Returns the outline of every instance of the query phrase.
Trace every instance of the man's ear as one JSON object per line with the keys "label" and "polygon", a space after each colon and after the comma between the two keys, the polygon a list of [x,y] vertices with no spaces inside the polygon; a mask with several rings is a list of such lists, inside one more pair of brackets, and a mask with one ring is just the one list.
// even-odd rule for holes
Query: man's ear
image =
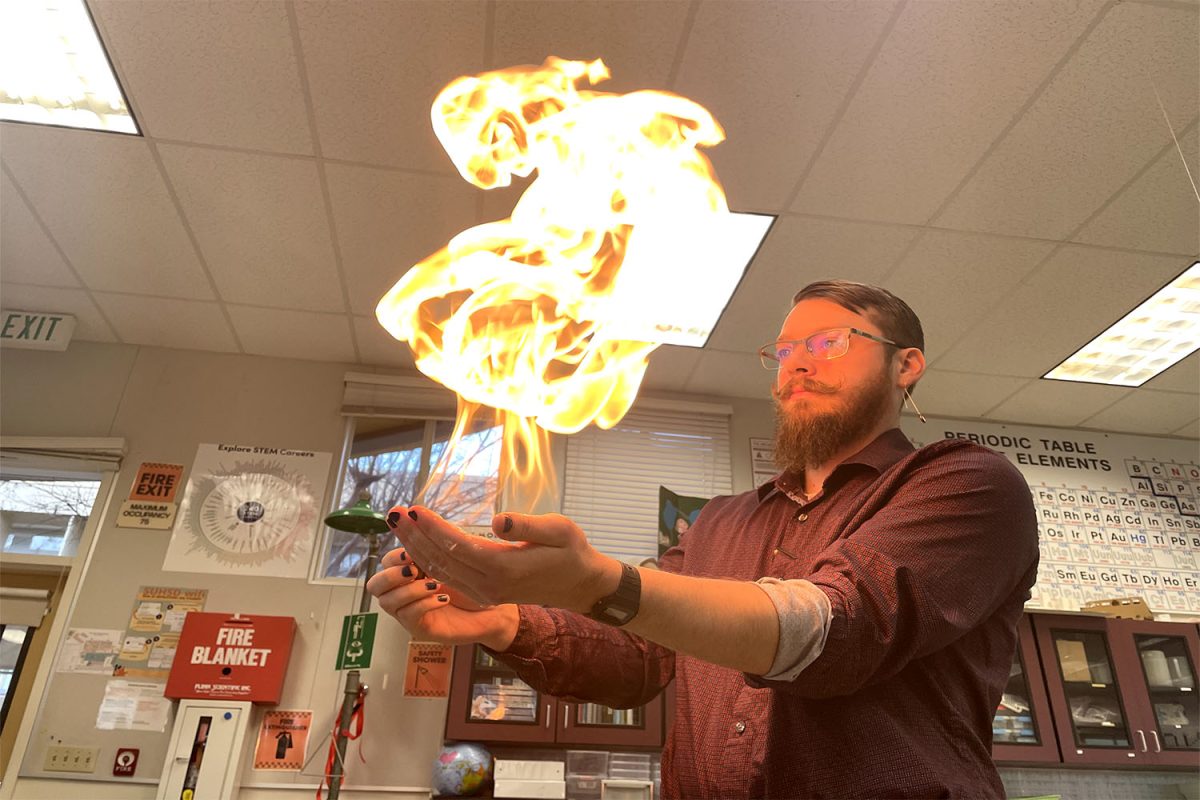
{"label": "man's ear", "polygon": [[897,382],[901,388],[908,389],[919,381],[926,369],[926,360],[923,352],[917,348],[906,348],[898,353],[898,367]]}

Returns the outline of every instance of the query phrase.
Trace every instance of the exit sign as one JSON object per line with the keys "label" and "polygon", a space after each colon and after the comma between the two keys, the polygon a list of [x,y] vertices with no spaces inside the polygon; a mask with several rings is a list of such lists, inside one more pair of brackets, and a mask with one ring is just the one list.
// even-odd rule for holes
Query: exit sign
{"label": "exit sign", "polygon": [[66,350],[71,338],[76,322],[74,315],[58,313],[0,310],[0,346],[15,348],[51,350],[61,351]]}

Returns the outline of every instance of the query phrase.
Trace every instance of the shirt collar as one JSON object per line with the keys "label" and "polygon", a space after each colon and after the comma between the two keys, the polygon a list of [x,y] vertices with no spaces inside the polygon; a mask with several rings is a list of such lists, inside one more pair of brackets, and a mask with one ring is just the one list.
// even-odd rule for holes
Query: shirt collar
{"label": "shirt collar", "polygon": [[[916,449],[902,431],[897,427],[886,431],[862,449],[839,464],[827,480],[827,485],[838,472],[851,465],[864,465],[881,474]],[[795,484],[795,477],[784,471],[756,488],[759,501],[763,501],[775,491],[781,490],[780,481],[792,477]]]}

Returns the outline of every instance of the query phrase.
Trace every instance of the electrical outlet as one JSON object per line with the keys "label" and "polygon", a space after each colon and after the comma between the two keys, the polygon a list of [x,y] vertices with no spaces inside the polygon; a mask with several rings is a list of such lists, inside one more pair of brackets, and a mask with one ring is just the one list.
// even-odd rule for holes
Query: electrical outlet
{"label": "electrical outlet", "polygon": [[76,747],[60,746],[48,746],[43,767],[45,771],[90,773],[95,773],[99,752],[99,747]]}

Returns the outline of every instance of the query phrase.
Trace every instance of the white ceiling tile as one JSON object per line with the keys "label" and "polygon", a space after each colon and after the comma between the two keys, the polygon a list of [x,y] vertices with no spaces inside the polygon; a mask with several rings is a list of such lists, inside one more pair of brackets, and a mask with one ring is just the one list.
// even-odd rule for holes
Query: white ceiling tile
{"label": "white ceiling tile", "polygon": [[217,303],[160,298],[151,298],[129,295],[94,293],[95,300],[113,324],[122,340],[127,343],[183,349],[190,349],[223,352],[239,352],[238,347],[230,328]]}
{"label": "white ceiling tile", "polygon": [[1030,382],[1022,389],[986,414],[984,418],[1025,424],[1072,427],[1080,425],[1084,420],[1136,390],[1128,388],[1094,384],[1072,383],[1037,379]]}
{"label": "white ceiling tile", "polygon": [[665,89],[688,10],[688,0],[626,0],[622,2],[607,0],[575,0],[567,4],[556,0],[500,0],[496,3],[492,55],[492,66],[499,68],[528,64],[541,64],[549,56],[586,61],[601,57],[613,76],[596,87],[599,91],[621,93],[642,89]]}
{"label": "white ceiling tile", "polygon": [[921,223],[930,218],[1105,4],[1101,0],[1048,2],[1041,0],[998,3],[915,2],[908,4],[807,180],[793,210],[868,219]]}
{"label": "white ceiling tile", "polygon": [[709,152],[735,211],[777,211],[792,191],[893,12],[893,2],[847,4],[782,1],[746,3],[735,0],[722,0],[700,4],[674,90],[706,107],[725,128],[728,140]]}
{"label": "white ceiling tile", "polygon": [[769,399],[771,387],[775,378],[775,372],[763,368],[757,354],[735,353],[703,349],[701,353],[698,367],[693,372],[685,387],[688,392],[718,396]]}
{"label": "white ceiling tile", "polygon": [[[1200,210],[1191,179],[1200,180],[1200,137],[1194,124],[1191,132],[1180,138],[1178,151],[1173,142],[1152,166],[1074,237],[1076,241],[1118,247],[1200,255]],[[1179,150],[1188,158],[1186,168]]]}
{"label": "white ceiling tile", "polygon": [[977,309],[983,320],[965,335],[943,356],[933,362],[938,369],[1039,378],[1186,268],[1185,258],[1117,252],[1088,247],[1065,246],[1015,291],[989,308]]}
{"label": "white ceiling tile", "polygon": [[967,373],[951,372],[928,369],[921,379],[914,394],[914,400],[921,412],[928,416],[964,417],[971,418],[982,417],[985,413],[1028,383],[1028,379]]}
{"label": "white ceiling tile", "polygon": [[79,289],[23,285],[5,282],[0,290],[0,302],[6,310],[21,310],[72,314],[76,317],[76,326],[72,336],[73,340],[104,342],[116,342],[117,338],[112,329],[86,291]]}
{"label": "white ceiling tile", "polygon": [[208,2],[200,0],[93,0],[89,4],[94,11],[143,130],[154,137],[281,152],[312,154],[313,148],[296,55],[285,4],[277,0],[262,2]]}
{"label": "white ceiling tile", "polygon": [[813,281],[834,278],[874,283],[886,273],[898,255],[917,233],[916,228],[793,217],[778,218],[709,339],[709,345],[720,350],[754,353],[762,345],[775,339],[796,292]]}
{"label": "white ceiling tile", "polygon": [[1187,437],[1193,439],[1200,439],[1200,418],[1199,418],[1179,428],[1172,432],[1173,436]]}
{"label": "white ceiling tile", "polygon": [[1190,121],[1196,115],[1196,98],[1200,92],[1200,49],[1196,45],[1197,11],[1181,7],[1119,3],[1111,5],[1105,16],[1043,94],[999,145],[937,221],[944,226],[1060,239],[1072,231],[1148,163],[1171,138],[1153,93],[1156,85],[1169,116],[1176,121]]}
{"label": "white ceiling tile", "polygon": [[934,230],[928,230],[887,280],[886,287],[909,304],[920,318],[925,335],[927,358],[934,360],[949,351],[961,336],[977,323],[982,309],[993,308],[1054,248],[1052,243]]}
{"label": "white ceiling tile", "polygon": [[682,391],[701,356],[703,350],[696,348],[668,345],[663,345],[654,350],[649,357],[649,364],[640,389],[666,391]]}
{"label": "white ceiling tile", "polygon": [[223,300],[230,302],[319,311],[343,311],[344,305],[317,168],[312,160],[232,152],[166,144],[160,147],[163,163]]}
{"label": "white ceiling tile", "polygon": [[271,309],[227,304],[227,308],[245,352],[250,354],[321,361],[356,362],[348,317],[344,314],[329,314],[279,309]]}
{"label": "white ceiling tile", "polygon": [[373,316],[357,316],[353,317],[358,346],[362,362],[369,365],[392,367],[399,367],[415,370],[415,362],[408,344],[394,339],[379,323]]}
{"label": "white ceiling tile", "polygon": [[355,314],[373,317],[378,301],[410,267],[444,247],[451,237],[476,223],[476,190],[456,177],[439,178],[364,167],[328,165],[327,177],[352,307]]}
{"label": "white ceiling tile", "polygon": [[1146,382],[1141,388],[1154,391],[1189,392],[1195,394],[1200,392],[1200,351],[1193,353],[1159,375]]}
{"label": "white ceiling tile", "polygon": [[79,283],[18,192],[6,173],[0,173],[0,280],[51,286],[78,287]]}
{"label": "white ceiling tile", "polygon": [[146,142],[142,138],[31,125],[2,125],[4,163],[89,289],[210,300],[213,294]]}
{"label": "white ceiling tile", "polygon": [[1200,411],[1196,396],[1185,394],[1149,391],[1137,388],[1124,398],[1083,421],[1083,427],[1147,434],[1169,434],[1195,419]]}
{"label": "white ceiling tile", "polygon": [[457,173],[432,132],[429,110],[436,95],[456,77],[483,71],[485,10],[483,0],[359,0],[355,2],[300,1],[295,4],[322,154],[329,158]]}

